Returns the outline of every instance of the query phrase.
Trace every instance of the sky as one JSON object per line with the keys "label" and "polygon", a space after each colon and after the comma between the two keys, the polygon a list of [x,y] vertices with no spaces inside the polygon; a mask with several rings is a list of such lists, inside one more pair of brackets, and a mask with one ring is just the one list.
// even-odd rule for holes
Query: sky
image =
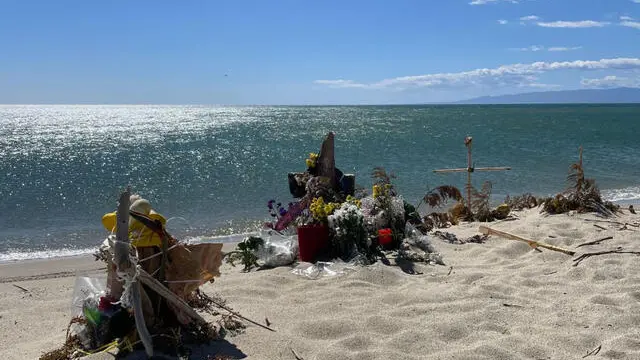
{"label": "sky", "polygon": [[176,104],[235,105],[266,104],[376,104],[449,102],[480,96],[552,90],[619,87],[640,87],[640,0],[286,0],[223,0],[205,1],[123,0],[100,1],[0,0],[0,104]]}

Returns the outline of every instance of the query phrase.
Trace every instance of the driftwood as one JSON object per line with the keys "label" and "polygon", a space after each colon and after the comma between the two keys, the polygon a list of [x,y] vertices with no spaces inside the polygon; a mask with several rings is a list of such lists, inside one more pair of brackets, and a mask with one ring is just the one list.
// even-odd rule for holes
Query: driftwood
{"label": "driftwood", "polygon": [[590,257],[595,256],[609,254],[629,254],[640,255],[640,251],[624,251],[624,249],[620,247],[616,248],[618,249],[613,250],[603,251],[599,252],[587,253],[581,255],[573,260],[574,262],[573,266],[577,266],[584,260]]}
{"label": "driftwood", "polygon": [[599,244],[603,241],[613,239],[613,236],[610,236],[597,240],[581,244],[576,247],[579,247],[592,245],[596,245]]}
{"label": "driftwood", "polygon": [[480,226],[479,229],[480,232],[487,235],[494,235],[502,237],[507,239],[525,242],[534,248],[539,247],[554,251],[561,252],[571,256],[576,255],[574,251],[569,250],[552,245],[541,242],[528,239],[515,235],[497,230],[484,226]]}
{"label": "driftwood", "polygon": [[326,137],[322,144],[320,152],[317,161],[317,176],[320,176],[329,178],[332,189],[337,189],[335,170],[335,161],[334,138],[334,132],[329,132]]}
{"label": "driftwood", "polygon": [[130,285],[131,301],[134,313],[134,317],[138,334],[149,357],[153,357],[153,345],[151,336],[145,324],[142,305],[142,300],[140,283],[134,279],[136,271],[136,265],[131,263],[130,256],[130,248],[128,232],[129,224],[129,213],[130,191],[128,188],[120,196],[118,208],[117,212],[116,239],[114,246],[114,261],[118,272],[124,272],[128,274],[129,278],[134,280]]}

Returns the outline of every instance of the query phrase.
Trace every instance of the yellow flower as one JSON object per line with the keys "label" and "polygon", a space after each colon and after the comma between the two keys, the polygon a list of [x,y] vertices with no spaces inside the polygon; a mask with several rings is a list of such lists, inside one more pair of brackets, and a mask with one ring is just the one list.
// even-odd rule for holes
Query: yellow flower
{"label": "yellow flower", "polygon": [[361,201],[354,197],[350,195],[348,195],[346,199],[346,202],[349,203],[356,205],[359,208],[361,208]]}
{"label": "yellow flower", "polygon": [[379,190],[381,190],[379,185],[374,185],[373,188],[373,197],[376,198],[380,195],[381,191]]}
{"label": "yellow flower", "polygon": [[308,158],[305,161],[308,168],[314,168],[316,164],[318,156],[318,154],[314,153],[310,153]]}
{"label": "yellow flower", "polygon": [[326,206],[324,202],[323,198],[319,197],[313,199],[311,204],[310,206],[310,210],[313,218],[317,220],[318,221],[322,221],[326,219],[327,215],[327,214],[325,210]]}

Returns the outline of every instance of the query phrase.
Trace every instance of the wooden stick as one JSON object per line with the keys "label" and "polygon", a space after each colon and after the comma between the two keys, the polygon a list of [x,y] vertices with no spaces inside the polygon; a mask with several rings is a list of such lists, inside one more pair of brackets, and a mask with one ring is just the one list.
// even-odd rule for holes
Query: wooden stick
{"label": "wooden stick", "polygon": [[293,348],[290,348],[290,349],[296,360],[304,360],[304,358],[303,358],[296,353]]}
{"label": "wooden stick", "polygon": [[29,292],[29,290],[25,288],[15,284],[11,284],[15,287],[25,292]]}
{"label": "wooden stick", "polygon": [[484,167],[480,168],[461,168],[445,169],[441,169],[433,170],[434,173],[441,173],[462,172],[487,171],[498,171],[511,170],[511,167]]}
{"label": "wooden stick", "polygon": [[602,230],[607,230],[606,228],[596,224],[593,225],[593,226],[598,228]]}
{"label": "wooden stick", "polygon": [[540,247],[555,251],[561,252],[573,256],[576,252],[548,244],[524,238],[505,232],[497,230],[484,226],[480,226],[479,229],[480,232],[487,235],[494,235],[498,236],[512,240],[520,241],[528,243],[532,247]]}
{"label": "wooden stick", "polygon": [[[135,273],[135,269],[130,259],[128,230],[129,224],[130,189],[128,187],[120,196],[118,208],[116,216],[117,220],[116,225],[116,242],[114,246],[114,260],[117,266],[118,271],[124,272],[128,272],[132,278]],[[132,307],[133,307],[136,329],[149,358],[153,356],[153,345],[151,336],[146,326],[142,309],[141,290],[140,284],[137,281],[131,284]]]}
{"label": "wooden stick", "polygon": [[168,301],[184,312],[190,317],[195,320],[199,322],[206,322],[202,317],[181,298],[179,297],[141,268],[139,271],[139,280],[153,290],[159,295],[163,297]]}
{"label": "wooden stick", "polygon": [[610,236],[597,240],[585,243],[579,245],[576,247],[580,247],[584,246],[600,244],[603,241],[613,239],[613,236]]}

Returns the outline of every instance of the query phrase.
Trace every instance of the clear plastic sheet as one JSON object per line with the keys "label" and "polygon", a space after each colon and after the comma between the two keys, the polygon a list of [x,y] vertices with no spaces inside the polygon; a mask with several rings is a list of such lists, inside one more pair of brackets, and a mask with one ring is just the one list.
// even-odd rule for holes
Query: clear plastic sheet
{"label": "clear plastic sheet", "polygon": [[348,263],[336,261],[338,262],[316,262],[315,264],[306,262],[301,262],[291,271],[293,274],[308,278],[308,279],[315,280],[321,278],[334,277],[343,275],[351,271],[355,271],[355,261]]}

